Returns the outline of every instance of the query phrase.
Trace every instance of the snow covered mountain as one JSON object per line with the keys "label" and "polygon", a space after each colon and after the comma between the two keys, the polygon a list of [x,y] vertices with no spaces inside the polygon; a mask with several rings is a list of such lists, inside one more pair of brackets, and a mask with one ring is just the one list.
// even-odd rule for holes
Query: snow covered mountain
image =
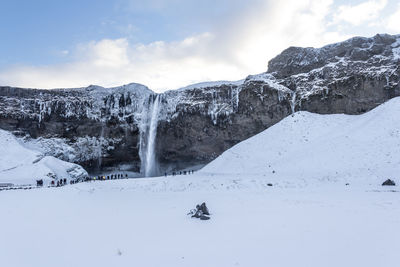
{"label": "snow covered mountain", "polygon": [[82,178],[88,175],[86,171],[81,166],[58,159],[51,156],[45,156],[39,152],[26,147],[11,134],[3,130],[0,130],[0,146],[2,149],[0,160],[0,183],[11,183],[16,185],[31,184],[35,184],[36,180],[43,179],[45,185],[56,179],[62,179],[66,178],[68,180]]}
{"label": "snow covered mountain", "polygon": [[393,179],[399,177],[400,169],[400,97],[397,97],[362,115],[322,115],[301,111],[286,118],[263,132],[240,143],[225,152],[215,160],[202,169],[200,173],[224,174],[241,176],[245,175],[268,176],[268,180],[279,183],[288,182],[300,183],[305,182],[314,182],[335,181],[365,184],[369,182],[379,184],[388,178]]}
{"label": "snow covered mountain", "polygon": [[[356,37],[343,42],[319,48],[290,47],[268,63],[268,72],[249,76],[242,81],[202,83],[163,93],[157,98],[155,93],[143,85],[134,84],[113,88],[104,88],[97,86],[74,89],[43,90],[0,87],[0,128],[26,137],[27,142],[46,154],[65,160],[81,164],[90,170],[110,166],[115,167],[121,163],[129,163],[134,170],[143,169],[143,161],[148,151],[150,124],[156,125],[156,140],[153,140],[155,157],[162,170],[187,167],[191,165],[208,163],[230,147],[270,127],[294,112],[300,110],[323,114],[361,114],[396,96],[400,96],[400,35],[389,35],[383,34],[370,38]],[[155,99],[159,102],[156,115],[152,116]]]}

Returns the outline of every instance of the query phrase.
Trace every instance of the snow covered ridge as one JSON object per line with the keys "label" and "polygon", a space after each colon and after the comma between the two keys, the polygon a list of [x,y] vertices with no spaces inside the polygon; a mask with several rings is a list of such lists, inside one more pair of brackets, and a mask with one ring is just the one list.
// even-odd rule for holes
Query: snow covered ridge
{"label": "snow covered ridge", "polygon": [[144,105],[145,101],[153,92],[143,85],[137,84],[129,84],[123,86],[111,88],[105,88],[98,86],[90,86],[86,88],[57,89],[49,90],[25,89],[20,88],[0,87],[0,110],[7,114],[13,114],[16,110],[19,113],[14,116],[34,119],[40,122],[46,117],[48,117],[55,113],[65,118],[86,118],[101,121],[114,117],[121,121],[125,121],[134,114],[140,114]]}
{"label": "snow covered ridge", "polygon": [[214,81],[197,83],[193,84],[177,89],[175,90],[179,90],[181,91],[183,90],[200,89],[215,87],[218,87],[224,85],[232,85],[239,86],[243,84],[244,80],[239,80],[237,81]]}
{"label": "snow covered ridge", "polygon": [[69,180],[82,178],[88,175],[86,171],[81,166],[58,159],[51,156],[45,156],[40,152],[27,148],[23,143],[10,133],[0,129],[0,147],[2,147],[2,155],[0,158],[0,183],[11,183],[16,185],[31,184],[35,184],[37,179],[43,179],[46,185],[55,179],[65,179]]}
{"label": "snow covered ridge", "polygon": [[400,97],[397,97],[362,115],[320,115],[307,112],[297,112],[259,134],[236,145],[228,150],[201,170],[200,174],[214,174],[249,175],[264,176],[275,183],[292,182],[296,183],[335,182],[363,183],[368,182],[379,185],[388,178],[399,181],[400,151]]}
{"label": "snow covered ridge", "polygon": [[371,38],[355,37],[343,42],[329,45],[319,48],[309,48],[291,47],[285,50],[279,55],[270,61],[268,65],[268,72],[275,77],[277,82],[296,91],[299,102],[303,99],[307,101],[310,95],[326,95],[328,91],[336,88],[342,84],[356,77],[365,80],[379,80],[383,81],[381,86],[387,89],[398,87],[400,72],[399,68],[400,60],[400,35],[379,34]]}
{"label": "snow covered ridge", "polygon": [[397,60],[397,51],[396,49],[399,45],[400,35],[378,34],[371,38],[359,37],[351,38],[343,42],[327,45],[321,48],[312,48],[290,47],[268,62],[268,72],[273,73],[281,78],[301,73],[306,73],[314,69],[320,68],[329,63],[337,62],[343,59],[350,61],[370,61],[374,57],[389,61],[393,60]]}

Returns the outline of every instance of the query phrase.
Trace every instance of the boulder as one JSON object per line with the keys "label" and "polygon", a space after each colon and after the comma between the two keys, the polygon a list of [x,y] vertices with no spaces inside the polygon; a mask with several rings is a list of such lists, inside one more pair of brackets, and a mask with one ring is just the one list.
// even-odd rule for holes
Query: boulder
{"label": "boulder", "polygon": [[394,181],[390,179],[387,179],[386,181],[382,183],[382,186],[395,186],[396,185]]}
{"label": "boulder", "polygon": [[[192,209],[188,214],[189,216],[190,214],[192,218],[198,218],[201,220],[208,220],[210,219],[209,215],[210,215],[209,211],[205,203],[204,202],[200,205],[196,205],[196,209]],[[209,216],[206,216],[207,215]]]}

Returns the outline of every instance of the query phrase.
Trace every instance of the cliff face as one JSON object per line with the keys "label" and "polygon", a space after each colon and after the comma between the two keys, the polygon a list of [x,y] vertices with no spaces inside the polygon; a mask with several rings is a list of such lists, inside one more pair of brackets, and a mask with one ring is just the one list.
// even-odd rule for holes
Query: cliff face
{"label": "cliff face", "polygon": [[289,48],[269,62],[268,72],[278,79],[278,82],[297,92],[299,109],[320,113],[339,113],[356,114],[367,111],[390,98],[399,95],[399,84],[400,36],[382,35],[377,35],[372,38],[356,37],[341,43],[329,45],[319,49],[311,48]]}
{"label": "cliff face", "polygon": [[81,164],[90,170],[106,166],[114,166],[119,163],[129,162],[135,164],[135,169],[140,161],[139,154],[139,122],[146,106],[145,102],[153,92],[143,85],[131,84],[125,86],[108,89],[96,86],[90,86],[86,88],[68,89],[42,90],[0,87],[0,127],[25,137],[25,141],[45,154],[52,155],[65,160]]}
{"label": "cliff face", "polygon": [[[156,120],[155,154],[161,170],[186,167],[191,165],[207,163],[233,145],[262,131],[294,112],[300,110],[326,114],[335,113],[358,114],[365,112],[393,97],[400,95],[400,36],[378,35],[372,38],[356,37],[344,42],[319,48],[288,48],[268,63],[268,72],[247,77],[244,81],[232,82],[205,83],[163,93],[157,98],[153,92],[143,85],[135,84],[112,88],[90,86],[86,88],[42,90],[0,87],[0,128],[25,136],[25,142],[40,149],[46,154],[80,164],[90,170],[109,166],[114,167],[120,164],[130,164],[131,168],[137,171],[144,168],[143,164],[149,145],[150,122]],[[155,100],[160,102],[157,114],[153,117]]]}

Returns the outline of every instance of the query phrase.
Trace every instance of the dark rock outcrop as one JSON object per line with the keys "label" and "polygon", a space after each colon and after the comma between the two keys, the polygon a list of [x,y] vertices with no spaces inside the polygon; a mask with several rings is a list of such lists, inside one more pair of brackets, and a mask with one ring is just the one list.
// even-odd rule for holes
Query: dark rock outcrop
{"label": "dark rock outcrop", "polygon": [[[166,92],[160,95],[156,147],[157,159],[162,169],[178,169],[193,165],[207,163],[235,144],[264,130],[296,111],[301,110],[324,114],[340,113],[359,114],[368,111],[389,99],[400,95],[400,36],[378,35],[371,38],[356,37],[341,43],[329,45],[321,48],[288,48],[268,63],[268,72],[250,76],[241,82],[208,83]],[[150,109],[156,94],[143,85],[131,84],[110,89],[92,85],[86,88],[45,90],[0,87],[0,127],[25,137],[25,141],[42,149],[44,153],[69,161],[81,164],[88,169],[114,167],[120,164],[130,164],[132,169],[139,171],[146,146],[150,119]]]}
{"label": "dark rock outcrop", "polygon": [[382,186],[395,186],[396,185],[394,181],[390,179],[387,179],[386,181],[382,183]]}
{"label": "dark rock outcrop", "polygon": [[204,202],[200,205],[196,205],[196,209],[191,210],[188,214],[189,216],[190,214],[192,218],[198,218],[201,220],[209,220],[210,218],[210,214],[205,202]]}

